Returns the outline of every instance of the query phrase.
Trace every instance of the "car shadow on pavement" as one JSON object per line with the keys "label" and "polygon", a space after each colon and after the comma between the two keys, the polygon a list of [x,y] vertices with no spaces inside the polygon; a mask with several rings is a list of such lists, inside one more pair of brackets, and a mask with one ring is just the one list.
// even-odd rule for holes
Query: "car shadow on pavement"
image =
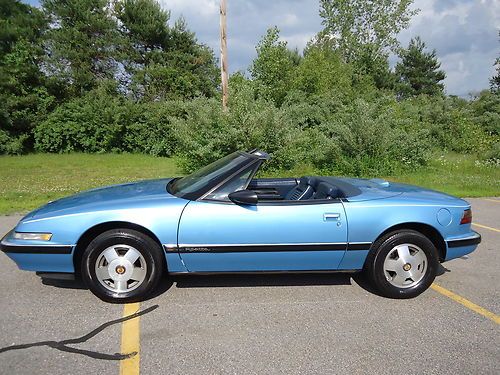
{"label": "car shadow on pavement", "polygon": [[244,274],[236,275],[232,274],[222,275],[180,275],[171,278],[176,282],[176,287],[181,288],[228,287],[258,287],[281,286],[297,286],[320,285],[351,285],[351,274],[341,273],[295,273],[288,273],[286,274]]}
{"label": "car shadow on pavement", "polygon": [[59,288],[68,289],[88,289],[87,287],[81,279],[77,278],[74,280],[62,280],[45,278],[41,278],[42,284],[44,285],[51,286]]}
{"label": "car shadow on pavement", "polygon": [[[298,286],[353,285],[352,281],[368,292],[376,295],[381,296],[361,272],[355,273],[305,273],[261,274],[237,274],[187,275],[163,276],[157,288],[143,300],[149,300],[157,297],[167,292],[174,284],[178,288],[202,288],[225,287],[269,287]],[[78,278],[74,280],[62,280],[41,278],[44,285],[67,289],[88,289],[82,280]],[[437,271],[437,277],[451,271],[440,264]]]}
{"label": "car shadow on pavement", "polygon": [[[368,292],[378,296],[380,297],[387,298],[384,296],[376,289],[374,287],[367,278],[362,272],[358,272],[358,273],[351,274],[352,279],[363,289]],[[436,275],[438,277],[446,273],[451,271],[445,267],[441,264],[439,264],[438,267]]]}
{"label": "car shadow on pavement", "polygon": [[[62,280],[56,279],[42,278],[42,284],[45,285],[65,289],[73,289],[88,290],[88,288],[85,284],[82,279],[77,277],[75,280]],[[148,300],[156,297],[164,293],[172,287],[173,283],[171,277],[163,277],[159,284],[151,294],[147,296],[144,300]]]}

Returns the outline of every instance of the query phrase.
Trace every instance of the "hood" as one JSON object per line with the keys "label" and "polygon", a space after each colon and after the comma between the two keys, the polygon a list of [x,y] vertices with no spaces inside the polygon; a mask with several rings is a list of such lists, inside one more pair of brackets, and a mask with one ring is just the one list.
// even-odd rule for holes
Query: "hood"
{"label": "hood", "polygon": [[33,219],[50,214],[56,214],[63,211],[66,214],[74,212],[80,212],[88,210],[112,208],[118,205],[122,206],[142,204],[147,205],[148,201],[155,200],[164,200],[177,198],[167,192],[166,187],[171,178],[165,179],[148,180],[109,186],[81,192],[77,194],[54,201],[50,202],[44,206],[28,214],[23,220],[29,219]]}
{"label": "hood", "polygon": [[342,178],[336,178],[346,185],[351,185],[357,193],[347,197],[350,202],[357,202],[388,198],[399,196],[401,199],[409,201],[421,201],[427,203],[433,202],[438,204],[461,205],[467,206],[468,202],[456,197],[440,192],[412,185],[400,183],[391,182],[381,179]]}

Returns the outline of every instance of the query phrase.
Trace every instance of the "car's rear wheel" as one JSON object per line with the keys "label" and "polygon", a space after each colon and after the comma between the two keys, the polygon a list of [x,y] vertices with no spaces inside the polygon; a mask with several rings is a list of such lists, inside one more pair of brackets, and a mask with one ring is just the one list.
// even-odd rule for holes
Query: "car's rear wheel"
{"label": "car's rear wheel", "polygon": [[137,231],[126,229],[115,229],[103,233],[98,236],[89,244],[82,257],[81,269],[83,278],[86,284],[93,293],[104,301],[118,303],[123,303],[139,301],[143,299],[155,289],[161,277],[165,264],[161,247],[149,237]]}
{"label": "car's rear wheel", "polygon": [[425,236],[417,231],[409,230],[403,230],[390,233],[375,242],[366,262],[365,272],[372,283],[382,295],[392,298],[412,298],[417,296],[427,289],[435,279],[439,263],[437,250],[433,243]]}

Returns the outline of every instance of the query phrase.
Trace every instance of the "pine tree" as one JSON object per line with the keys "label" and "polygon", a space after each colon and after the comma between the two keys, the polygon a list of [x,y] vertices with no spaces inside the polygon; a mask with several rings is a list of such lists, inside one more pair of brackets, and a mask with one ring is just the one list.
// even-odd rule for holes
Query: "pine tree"
{"label": "pine tree", "polygon": [[5,0],[0,2],[0,153],[19,153],[31,148],[33,141],[31,132],[35,125],[40,121],[53,100],[45,86],[47,82],[40,68],[40,62],[43,52],[41,39],[43,31],[47,28],[47,23],[41,11],[36,8],[16,0]]}
{"label": "pine tree", "polygon": [[135,98],[141,100],[154,100],[184,98],[190,98],[198,96],[214,96],[219,75],[213,52],[207,47],[198,43],[194,34],[188,30],[186,24],[182,19],[175,22],[173,26],[169,26],[170,12],[162,9],[159,3],[155,0],[122,0],[115,3],[115,14],[120,22],[120,33],[124,42],[120,59],[128,73],[126,85]]}
{"label": "pine tree", "polygon": [[411,40],[407,49],[402,49],[399,54],[401,61],[396,64],[395,73],[398,81],[397,86],[400,97],[407,97],[416,96],[422,94],[433,95],[442,95],[444,90],[444,85],[442,82],[446,76],[444,71],[439,69],[440,63],[436,56],[436,51],[426,52],[426,44],[418,37]]}
{"label": "pine tree", "polygon": [[41,4],[46,15],[50,19],[51,27],[46,34],[46,48],[48,52],[46,62],[47,72],[64,82],[70,89],[72,95],[80,95],[96,87],[101,83],[108,80],[113,80],[118,69],[117,54],[117,47],[120,43],[117,24],[111,13],[107,0],[42,0]]}

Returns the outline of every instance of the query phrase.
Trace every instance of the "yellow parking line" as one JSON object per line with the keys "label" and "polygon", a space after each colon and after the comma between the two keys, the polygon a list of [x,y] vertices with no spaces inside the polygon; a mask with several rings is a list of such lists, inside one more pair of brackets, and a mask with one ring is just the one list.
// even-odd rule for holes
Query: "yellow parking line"
{"label": "yellow parking line", "polygon": [[482,228],[498,232],[500,232],[500,229],[498,229],[491,227],[475,223],[472,223],[472,225]]}
{"label": "yellow parking line", "polygon": [[[140,317],[136,317],[132,319],[122,322],[121,345],[121,353],[124,354],[136,353],[136,354],[120,362],[120,375],[138,375],[140,371],[140,356],[139,352],[140,348]],[[133,303],[129,304],[124,304],[123,316],[126,317],[138,312],[140,308],[140,303]]]}
{"label": "yellow parking line", "polygon": [[454,293],[449,290],[438,285],[434,283],[430,286],[433,290],[461,304],[467,308],[489,319],[498,324],[500,324],[500,316],[499,316],[468,300]]}
{"label": "yellow parking line", "polygon": [[493,202],[500,203],[500,200],[494,199],[482,198],[482,200],[485,200]]}

